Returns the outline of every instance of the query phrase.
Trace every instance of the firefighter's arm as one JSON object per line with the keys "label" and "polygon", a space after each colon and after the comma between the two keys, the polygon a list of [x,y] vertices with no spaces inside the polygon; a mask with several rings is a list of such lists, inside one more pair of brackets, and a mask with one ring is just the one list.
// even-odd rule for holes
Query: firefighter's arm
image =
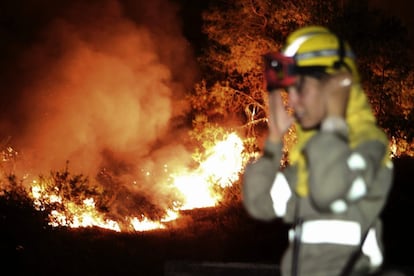
{"label": "firefighter's arm", "polygon": [[340,133],[329,131],[321,131],[310,140],[305,148],[309,171],[309,185],[310,195],[316,208],[324,212],[329,212],[340,213],[346,211],[349,205],[357,201],[365,196],[374,182],[383,160],[386,149],[386,145],[378,141],[370,140],[365,142],[351,151],[346,137]]}
{"label": "firefighter's arm", "polygon": [[[286,201],[290,198],[290,190],[288,186],[278,185],[281,181],[280,163],[282,156],[282,143],[274,143],[268,140],[266,143],[263,154],[257,161],[247,164],[243,177],[243,203],[248,213],[254,218],[264,220],[271,220],[281,215],[286,205]],[[275,200],[275,194],[277,194],[279,198]],[[285,194],[284,198],[282,195],[282,190]]]}

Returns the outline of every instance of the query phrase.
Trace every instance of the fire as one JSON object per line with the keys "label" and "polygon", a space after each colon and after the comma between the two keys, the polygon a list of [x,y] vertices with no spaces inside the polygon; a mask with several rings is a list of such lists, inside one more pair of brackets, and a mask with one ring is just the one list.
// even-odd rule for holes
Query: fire
{"label": "fire", "polygon": [[[82,201],[82,206],[73,202],[67,202],[64,204],[66,208],[64,212],[56,210],[52,210],[49,216],[50,220],[50,225],[55,227],[58,226],[66,226],[74,228],[95,226],[120,232],[120,226],[114,221],[105,219],[103,215],[98,212],[95,208],[95,203],[93,198],[88,198]],[[32,186],[31,193],[34,199],[34,204],[36,209],[41,210],[45,208],[43,201],[50,204],[57,203],[62,203],[63,199],[56,195],[47,194],[39,183],[35,179]],[[71,220],[68,219],[66,214],[70,214],[74,218]]]}
{"label": "fire", "polygon": [[216,183],[223,188],[229,186],[238,179],[239,173],[242,169],[244,161],[243,156],[243,142],[235,133],[231,133],[225,140],[220,141],[211,148],[206,151],[206,160],[202,162],[197,170],[185,174],[173,176],[175,185],[185,197],[181,210],[214,206],[221,200],[221,195],[213,191],[212,189]]}
{"label": "fire", "polygon": [[[175,201],[174,208],[165,210],[166,215],[158,220],[152,220],[144,215],[124,218],[132,231],[146,231],[156,229],[165,229],[168,222],[178,219],[182,210],[217,206],[222,198],[222,192],[224,188],[232,186],[234,182],[238,180],[240,173],[249,157],[244,151],[243,141],[235,132],[223,135],[223,139],[216,141],[201,155],[198,167],[193,169],[185,168],[179,171],[168,173],[168,166],[164,164],[164,170],[167,174],[172,186],[179,191],[181,197]],[[64,199],[56,185],[51,191],[45,188],[51,185],[44,179],[32,180],[30,194],[34,201],[34,207],[38,210],[44,210],[48,207],[58,204],[63,207],[51,210],[49,216],[51,226],[64,226],[73,228],[86,227],[99,227],[119,232],[123,229],[119,222],[106,218],[106,214],[96,209],[96,203],[94,197],[78,198],[72,200]]]}

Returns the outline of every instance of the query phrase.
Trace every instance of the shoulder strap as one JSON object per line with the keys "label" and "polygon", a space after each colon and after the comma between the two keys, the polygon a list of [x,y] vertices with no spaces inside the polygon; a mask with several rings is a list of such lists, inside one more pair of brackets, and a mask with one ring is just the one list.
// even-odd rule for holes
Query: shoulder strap
{"label": "shoulder strap", "polygon": [[347,276],[351,275],[353,268],[356,262],[361,255],[362,251],[362,247],[365,240],[371,227],[369,227],[367,231],[365,233],[359,245],[348,260],[345,266],[340,275],[341,276]]}

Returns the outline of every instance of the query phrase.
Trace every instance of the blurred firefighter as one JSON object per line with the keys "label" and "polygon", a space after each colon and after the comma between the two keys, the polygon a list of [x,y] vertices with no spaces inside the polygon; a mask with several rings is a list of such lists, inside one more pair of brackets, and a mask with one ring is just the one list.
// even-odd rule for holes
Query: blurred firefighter
{"label": "blurred firefighter", "polygon": [[[249,214],[256,219],[265,220],[281,218],[292,227],[289,233],[289,245],[281,261],[281,272],[283,276],[312,276],[369,275],[379,270],[383,262],[382,226],[380,214],[386,202],[393,180],[393,164],[388,151],[389,142],[386,135],[378,126],[361,85],[354,54],[348,43],[323,26],[308,26],[291,33],[280,52],[270,52],[264,56],[264,77],[269,98],[269,132],[261,157],[247,165],[243,179],[243,203]],[[283,137],[290,127],[295,127],[297,142],[288,152],[287,165],[282,167],[283,149]],[[282,90],[288,92],[288,109],[285,105],[281,95]]]}

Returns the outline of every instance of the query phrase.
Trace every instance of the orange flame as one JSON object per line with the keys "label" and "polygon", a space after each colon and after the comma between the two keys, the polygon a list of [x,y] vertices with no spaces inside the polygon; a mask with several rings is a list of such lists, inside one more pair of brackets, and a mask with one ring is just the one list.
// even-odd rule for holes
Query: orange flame
{"label": "orange flame", "polygon": [[[198,167],[194,170],[184,169],[180,172],[176,172],[169,175],[174,187],[181,193],[183,199],[175,201],[175,208],[166,210],[166,216],[156,221],[150,219],[143,215],[139,217],[129,217],[124,220],[129,222],[131,228],[135,231],[146,231],[156,229],[165,229],[167,222],[175,220],[180,217],[179,211],[199,208],[216,206],[222,198],[222,195],[214,189],[215,185],[224,188],[231,186],[234,182],[238,180],[240,173],[249,156],[243,153],[244,149],[242,139],[235,133],[231,133],[224,136],[225,138],[220,141],[216,141],[212,147],[206,150]],[[70,201],[64,202],[63,198],[59,196],[58,188],[55,189],[56,194],[50,194],[44,189],[45,184],[38,180],[33,180],[30,193],[34,200],[35,208],[39,210],[45,210],[45,204],[63,203],[64,210],[52,210],[49,215],[50,223],[51,226],[65,226],[73,228],[84,227],[98,227],[120,232],[122,228],[117,221],[112,220],[105,218],[105,214],[98,211],[95,206],[95,202],[93,198],[85,198],[81,204]]]}
{"label": "orange flame", "polygon": [[174,184],[181,192],[186,197],[180,210],[215,206],[221,198],[221,194],[215,194],[211,189],[216,183],[222,187],[231,186],[233,182],[237,180],[240,172],[243,166],[243,141],[235,133],[231,133],[225,140],[217,142],[211,149],[207,149],[206,154],[207,158],[202,162],[197,170],[187,173],[173,176],[174,180]]}

